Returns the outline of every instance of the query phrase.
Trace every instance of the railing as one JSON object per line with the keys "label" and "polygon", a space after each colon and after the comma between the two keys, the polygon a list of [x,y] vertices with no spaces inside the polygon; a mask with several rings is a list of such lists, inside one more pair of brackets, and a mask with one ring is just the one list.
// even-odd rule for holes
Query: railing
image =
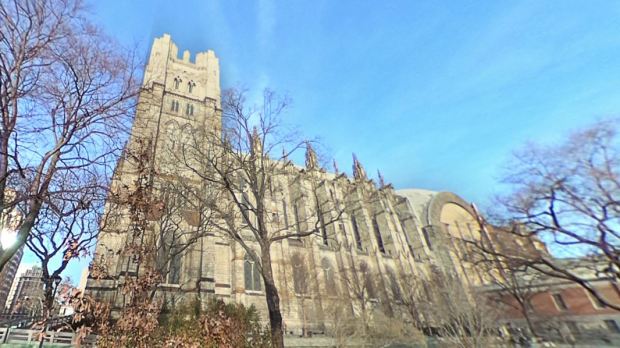
{"label": "railing", "polygon": [[[34,330],[10,328],[0,328],[0,344],[26,344],[28,343],[35,344],[40,342],[42,332],[39,330]],[[68,347],[77,345],[77,334],[70,332],[64,332],[46,331],[43,340],[43,344],[53,344],[56,346],[66,346]],[[80,344],[81,347],[96,347],[96,335],[88,335]]]}
{"label": "railing", "polygon": [[[40,316],[18,315],[12,314],[10,315],[0,315],[0,327],[25,328],[30,328],[36,324],[41,324],[44,318]],[[62,326],[71,322],[73,315],[68,315],[66,316],[60,316],[49,318],[47,322],[47,327],[53,329],[58,328]]]}

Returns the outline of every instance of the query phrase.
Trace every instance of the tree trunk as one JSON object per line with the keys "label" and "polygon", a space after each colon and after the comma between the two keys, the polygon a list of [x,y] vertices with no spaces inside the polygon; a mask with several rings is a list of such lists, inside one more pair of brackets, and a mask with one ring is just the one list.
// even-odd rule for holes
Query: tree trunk
{"label": "tree trunk", "polygon": [[269,316],[271,332],[271,338],[273,347],[280,348],[284,348],[283,339],[283,328],[282,317],[280,307],[280,300],[277,288],[276,288],[273,274],[269,244],[262,249],[261,262],[262,260],[262,272],[265,288],[265,292]]}

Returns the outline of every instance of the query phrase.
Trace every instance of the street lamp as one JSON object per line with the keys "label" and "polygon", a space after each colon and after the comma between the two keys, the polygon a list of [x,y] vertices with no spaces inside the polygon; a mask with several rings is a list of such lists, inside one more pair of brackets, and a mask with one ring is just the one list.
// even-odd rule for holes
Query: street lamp
{"label": "street lamp", "polygon": [[10,247],[16,242],[17,238],[17,232],[13,230],[6,228],[2,228],[0,231],[0,245],[2,249],[6,249]]}
{"label": "street lamp", "polygon": [[[62,279],[59,275],[55,275],[53,278],[53,282],[54,286],[52,296],[52,308],[49,310],[53,310],[53,307],[57,290],[62,280]],[[42,348],[44,343],[45,336],[47,332],[48,328],[49,319],[49,311],[45,316],[45,322],[43,334],[40,341],[39,348]]]}

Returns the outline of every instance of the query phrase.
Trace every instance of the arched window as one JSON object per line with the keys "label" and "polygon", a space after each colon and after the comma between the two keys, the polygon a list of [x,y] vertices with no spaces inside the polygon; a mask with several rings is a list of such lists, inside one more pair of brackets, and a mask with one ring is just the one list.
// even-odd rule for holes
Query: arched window
{"label": "arched window", "polygon": [[402,301],[402,295],[401,290],[396,277],[393,271],[389,268],[388,267],[387,272],[388,276],[392,293],[393,296],[396,301]]}
{"label": "arched window", "polygon": [[353,229],[354,236],[356,244],[356,246],[358,250],[362,250],[362,243],[361,238],[358,227],[357,222],[355,216],[352,215],[351,217],[351,221]]}
{"label": "arched window", "polygon": [[296,233],[301,233],[300,217],[297,202],[295,202],[293,203],[294,215],[295,223]]}
{"label": "arched window", "polygon": [[325,282],[325,286],[328,294],[331,295],[337,295],[338,292],[335,277],[334,270],[330,262],[327,258],[323,258],[321,262],[321,266]]}
{"label": "arched window", "polygon": [[196,84],[192,81],[189,81],[188,84],[188,93],[192,93],[193,89],[193,88],[195,85]]}
{"label": "arched window", "polygon": [[192,116],[193,116],[194,112],[194,107],[192,103],[190,106],[189,115]]}
{"label": "arched window", "polygon": [[172,151],[176,150],[176,149],[178,145],[178,128],[177,124],[173,121],[170,122],[165,125],[166,143],[167,150]]}
{"label": "arched window", "polygon": [[291,258],[291,262],[293,269],[293,280],[294,290],[296,294],[306,294],[308,290],[307,277],[307,273],[303,257],[298,254],[299,253],[294,253]]}
{"label": "arched window", "polygon": [[284,222],[285,226],[288,230],[289,226],[288,213],[287,209],[287,205],[285,200],[282,200],[283,212]]}
{"label": "arched window", "polygon": [[372,220],[373,228],[377,242],[380,252],[385,254],[385,250],[381,234],[378,223],[376,217],[373,217]]}
{"label": "arched window", "polygon": [[359,266],[360,274],[359,280],[363,282],[362,286],[363,286],[362,290],[368,299],[377,299],[372,273],[371,275],[371,270],[365,262],[361,262]]}
{"label": "arched window", "polygon": [[175,77],[174,80],[174,88],[178,90],[181,82],[182,81],[179,77]]}
{"label": "arched window", "polygon": [[159,268],[167,271],[165,278],[165,282],[169,284],[178,284],[180,283],[182,263],[182,258],[183,250],[175,243],[177,240],[174,233],[170,234],[166,234],[161,240],[162,246],[158,253],[158,266],[163,268]]}
{"label": "arched window", "polygon": [[178,112],[179,108],[179,104],[178,101],[174,100],[171,102],[171,106],[170,110],[173,112]]}
{"label": "arched window", "polygon": [[257,264],[251,258],[247,253],[244,259],[244,275],[245,289],[253,291],[262,291],[262,285],[260,272]]}
{"label": "arched window", "polygon": [[167,283],[172,284],[179,284],[181,275],[182,258],[181,251],[178,247],[174,246],[171,249],[170,256],[169,271],[168,276]]}

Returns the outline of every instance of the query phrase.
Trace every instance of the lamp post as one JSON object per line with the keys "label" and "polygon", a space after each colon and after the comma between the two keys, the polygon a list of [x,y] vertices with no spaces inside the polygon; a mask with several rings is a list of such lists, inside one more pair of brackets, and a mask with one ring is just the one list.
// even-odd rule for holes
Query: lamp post
{"label": "lamp post", "polygon": [[[54,284],[52,296],[52,308],[50,308],[50,312],[52,311],[56,293],[60,284],[62,280],[62,278],[58,275],[57,275],[53,277],[53,284]],[[45,317],[45,323],[43,333],[40,341],[39,348],[42,348],[44,343],[45,336],[48,329],[48,325],[50,313],[48,312],[46,316]]]}

